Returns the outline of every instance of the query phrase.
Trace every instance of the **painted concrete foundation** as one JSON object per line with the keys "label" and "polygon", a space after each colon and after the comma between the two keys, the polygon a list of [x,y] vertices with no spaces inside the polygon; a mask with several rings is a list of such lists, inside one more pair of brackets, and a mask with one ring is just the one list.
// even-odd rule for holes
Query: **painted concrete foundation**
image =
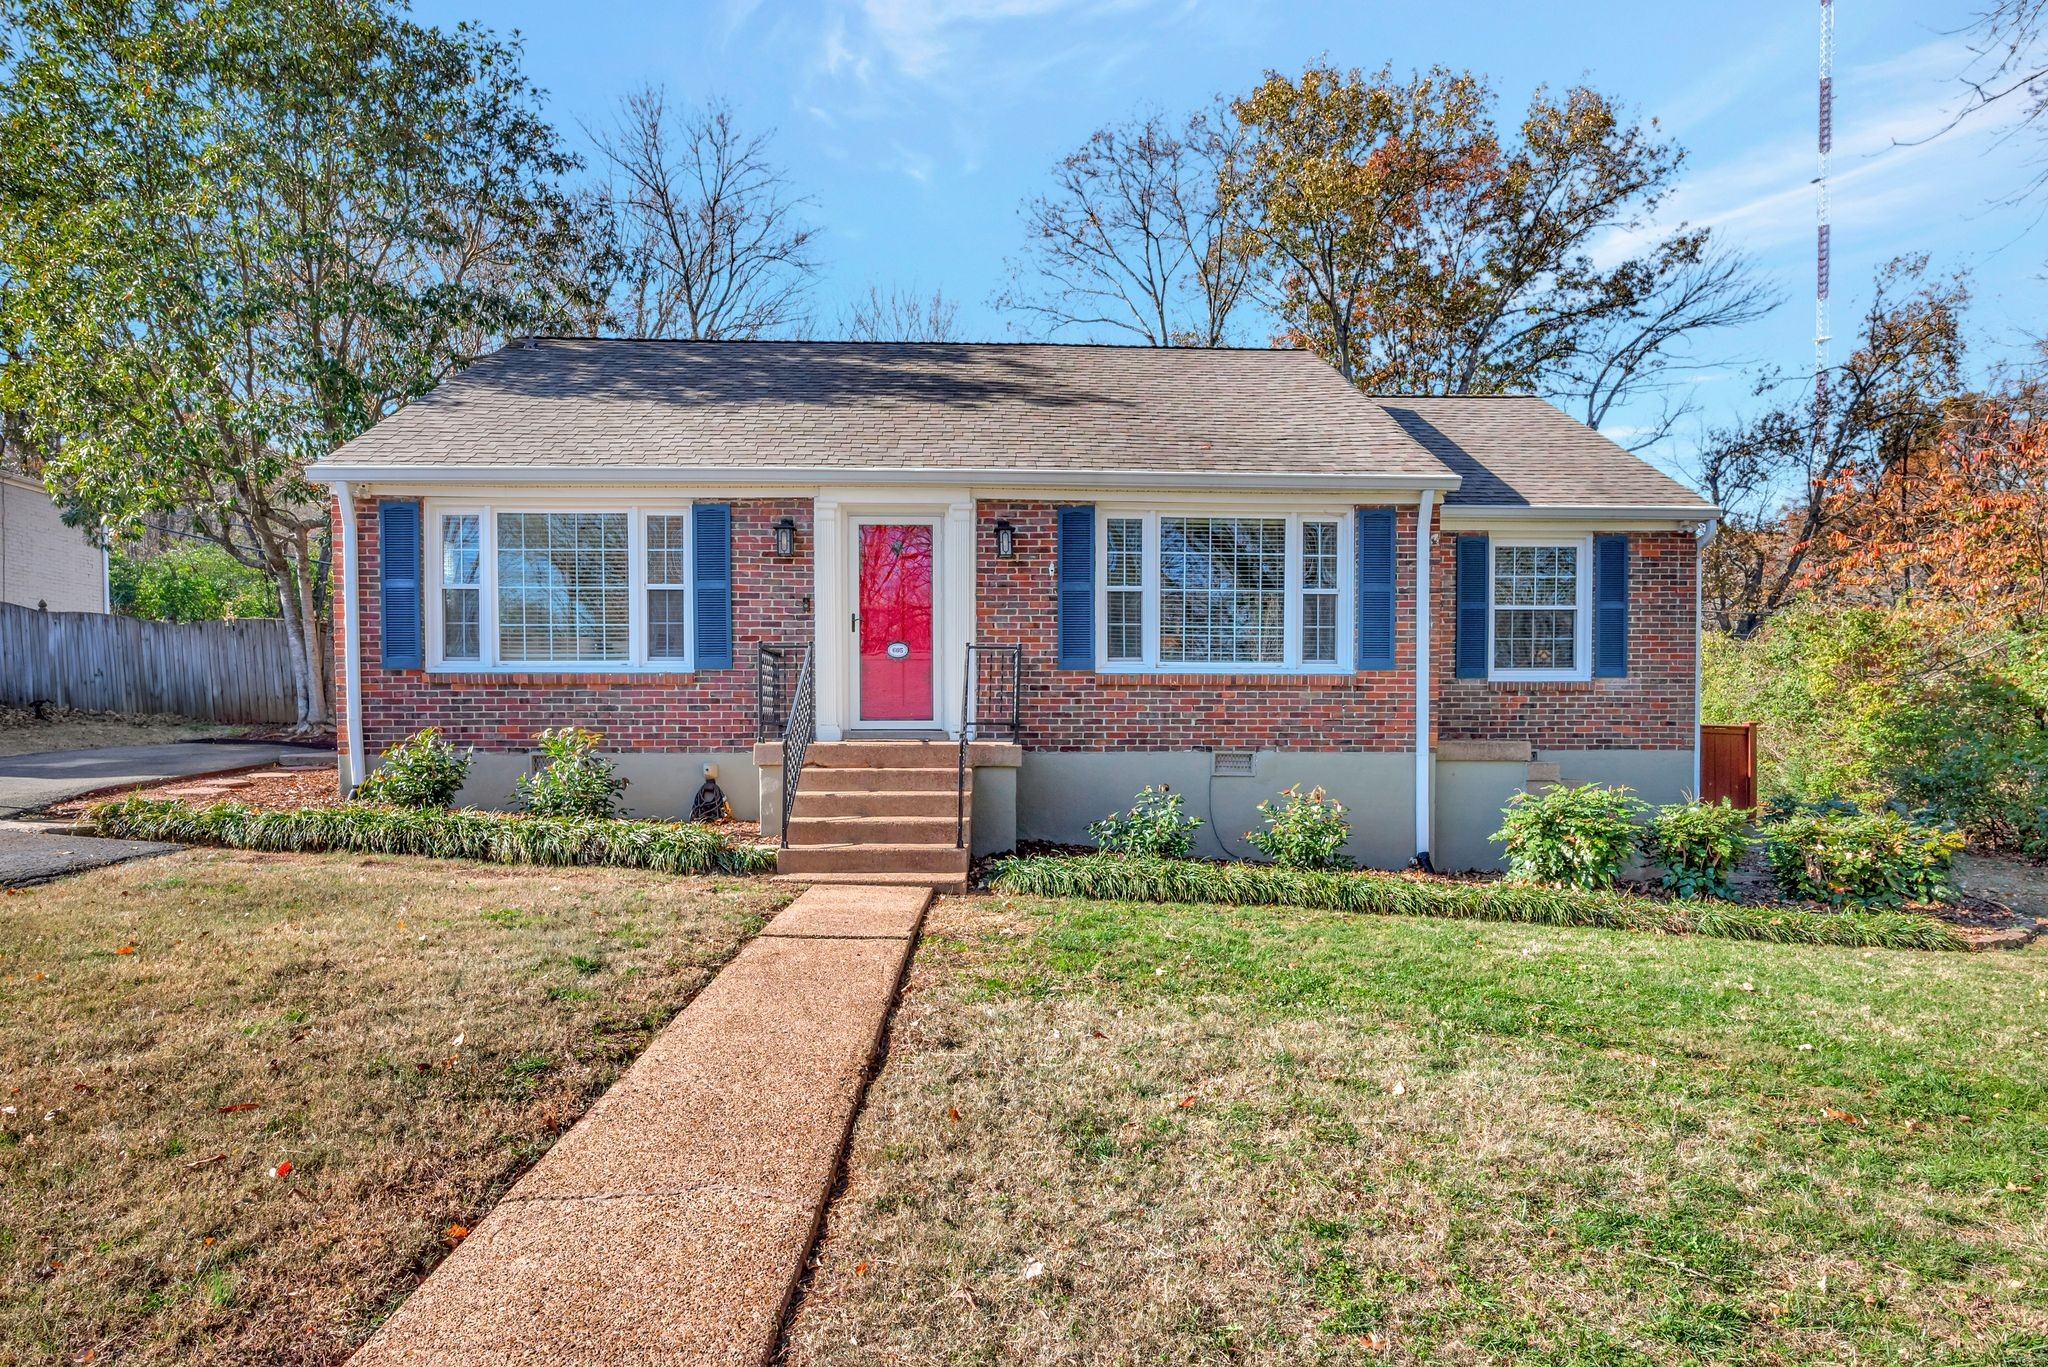
{"label": "painted concrete foundation", "polygon": [[1570,784],[1596,783],[1626,785],[1642,801],[1657,804],[1681,801],[1690,794],[1695,779],[1693,750],[1535,750],[1532,762],[1456,761],[1438,758],[1435,764],[1435,827],[1433,863],[1443,873],[1505,868],[1501,845],[1490,841],[1510,797],[1530,786],[1532,768],[1546,776],[1554,765],[1556,782]]}
{"label": "painted concrete foundation", "polygon": [[1381,752],[1255,752],[1252,777],[1213,776],[1211,752],[1025,752],[1017,783],[1018,837],[1064,843],[1088,843],[1087,826],[1112,812],[1126,810],[1142,787],[1163,784],[1184,797],[1184,809],[1206,822],[1196,834],[1194,852],[1203,857],[1257,858],[1243,834],[1262,825],[1257,806],[1289,786],[1321,787],[1350,810],[1352,837],[1345,851],[1362,866],[1404,868],[1414,856],[1413,755]]}
{"label": "painted concrete foundation", "polygon": [[[723,752],[669,753],[628,752],[607,754],[628,784],[621,797],[627,816],[655,819],[682,819],[688,816],[707,763],[718,765],[718,780],[738,820],[756,820],[759,816],[759,781],[751,750]],[[468,777],[456,800],[458,805],[501,811],[515,808],[516,778],[533,771],[533,756],[526,752],[478,752],[473,755]],[[341,765],[346,783],[347,758],[344,753]]]}

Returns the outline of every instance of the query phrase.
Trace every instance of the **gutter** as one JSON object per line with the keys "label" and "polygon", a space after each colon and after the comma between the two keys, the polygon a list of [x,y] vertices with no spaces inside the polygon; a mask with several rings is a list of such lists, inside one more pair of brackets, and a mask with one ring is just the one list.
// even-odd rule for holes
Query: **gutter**
{"label": "gutter", "polygon": [[1692,796],[1696,801],[1701,797],[1703,782],[1703,612],[1703,575],[1705,554],[1718,531],[1718,521],[1711,520],[1701,524],[1696,543],[1695,576],[1695,703]]}
{"label": "gutter", "polygon": [[925,467],[881,469],[841,466],[773,467],[753,466],[697,467],[522,467],[462,465],[369,465],[320,462],[308,467],[309,478],[330,482],[486,484],[580,484],[631,485],[714,484],[851,486],[999,484],[1006,487],[1140,489],[1203,487],[1260,490],[1314,490],[1345,494],[1365,490],[1455,490],[1462,482],[1454,473],[1292,473],[1224,472],[1197,469],[1092,471],[1079,469],[959,468]]}
{"label": "gutter", "polygon": [[362,734],[360,681],[361,648],[359,618],[358,529],[350,482],[338,479],[332,486],[340,505],[342,525],[342,569],[344,610],[344,714],[348,737],[349,757],[348,793],[352,794],[365,775],[365,755]]}
{"label": "gutter", "polygon": [[1431,715],[1431,550],[1434,538],[1432,523],[1437,495],[1434,490],[1423,492],[1418,510],[1416,531],[1415,732],[1415,820],[1416,866],[1430,870],[1433,839],[1433,772],[1430,745]]}

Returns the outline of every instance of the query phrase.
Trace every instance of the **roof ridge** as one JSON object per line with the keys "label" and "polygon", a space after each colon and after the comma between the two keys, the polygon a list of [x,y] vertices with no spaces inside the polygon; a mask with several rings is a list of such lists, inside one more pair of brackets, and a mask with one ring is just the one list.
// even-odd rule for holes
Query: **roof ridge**
{"label": "roof ridge", "polygon": [[1133,352],[1184,353],[1218,352],[1301,356],[1321,360],[1315,353],[1305,348],[1226,345],[1210,346],[1160,346],[1131,342],[1014,340],[893,341],[836,338],[826,339],[779,338],[677,338],[633,335],[599,336],[541,333],[515,337],[491,354],[520,349],[520,342],[583,342],[745,347],[750,346],[822,346],[855,348],[906,347],[1042,348],[1068,350],[1112,350]]}

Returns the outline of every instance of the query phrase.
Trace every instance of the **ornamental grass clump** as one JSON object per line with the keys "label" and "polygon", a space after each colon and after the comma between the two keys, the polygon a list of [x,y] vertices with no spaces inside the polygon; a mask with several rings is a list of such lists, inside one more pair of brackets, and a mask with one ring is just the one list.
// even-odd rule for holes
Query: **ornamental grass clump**
{"label": "ornamental grass clump", "polygon": [[1077,856],[1012,856],[995,862],[990,883],[999,892],[1045,897],[1157,903],[1280,906],[1316,910],[1698,935],[1769,942],[1950,951],[1967,947],[1955,931],[1928,916],[1896,911],[1832,911],[1654,899],[1611,891],[1596,892],[1512,883],[1472,883],[1375,873],[1289,869],[1267,864],[1201,862],[1192,860],[1085,855]]}
{"label": "ornamental grass clump", "polygon": [[602,734],[572,725],[540,732],[537,740],[546,763],[538,772],[516,779],[517,798],[524,810],[535,816],[587,819],[617,818],[622,807],[618,797],[628,781],[617,777],[613,763],[596,752]]}
{"label": "ornamental grass clump", "polygon": [[1191,853],[1193,833],[1203,824],[1201,819],[1182,812],[1182,797],[1162,786],[1143,788],[1126,813],[1114,813],[1088,826],[1088,834],[1104,852],[1129,857],[1185,858]]}
{"label": "ornamental grass clump", "polygon": [[1765,855],[1777,885],[1787,897],[1826,902],[1832,906],[1895,907],[1907,902],[1937,902],[1951,895],[1948,878],[1953,858],[1966,844],[1964,834],[1947,825],[1908,817],[1896,811],[1862,812],[1799,810],[1765,826]]}
{"label": "ornamental grass clump", "polygon": [[427,727],[382,752],[379,767],[362,780],[353,794],[354,800],[408,808],[445,808],[451,805],[466,780],[474,753],[473,748],[458,752],[452,744],[443,739],[438,728]]}
{"label": "ornamental grass clump", "polygon": [[1636,820],[1646,807],[1624,787],[1588,784],[1574,786],[1554,785],[1540,791],[1516,793],[1509,801],[1501,829],[1490,838],[1506,847],[1509,877],[1517,881],[1592,891],[1609,888],[1633,851],[1637,840]]}
{"label": "ornamental grass clump", "polygon": [[1246,832],[1247,842],[1283,868],[1316,869],[1350,868],[1352,860],[1341,852],[1350,834],[1345,808],[1327,795],[1319,785],[1304,794],[1298,784],[1280,793],[1279,800],[1262,802],[1258,808],[1265,820],[1265,830]]}
{"label": "ornamental grass clump", "polygon": [[545,817],[478,811],[352,806],[263,811],[229,801],[196,807],[177,800],[130,797],[94,807],[89,815],[101,835],[278,852],[341,852],[406,855],[512,864],[616,866],[676,874],[772,872],[776,863],[773,848],[732,842],[724,833],[694,824],[635,820]]}
{"label": "ornamental grass clump", "polygon": [[1748,830],[1751,813],[1723,799],[1716,803],[1690,802],[1661,806],[1651,815],[1641,834],[1641,848],[1647,860],[1663,868],[1662,885],[1684,898],[1726,898],[1732,895],[1731,877],[1751,845]]}

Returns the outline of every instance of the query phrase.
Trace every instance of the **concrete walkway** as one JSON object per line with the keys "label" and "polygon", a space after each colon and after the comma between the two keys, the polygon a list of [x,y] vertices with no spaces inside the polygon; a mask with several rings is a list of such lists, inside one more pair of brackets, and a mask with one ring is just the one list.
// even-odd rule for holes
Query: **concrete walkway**
{"label": "concrete walkway", "polygon": [[259,743],[174,742],[163,744],[107,747],[0,757],[0,819],[103,789],[144,785],[168,779],[270,765],[282,757],[304,753],[301,748]]}
{"label": "concrete walkway", "polygon": [[820,1222],[881,1035],[931,893],[923,888],[836,886],[807,890],[715,977],[628,1071],[508,1194],[351,1360],[358,1367],[433,1363],[550,1364],[765,1363],[775,1349],[783,1318]]}
{"label": "concrete walkway", "polygon": [[136,859],[171,853],[183,847],[174,844],[106,839],[47,833],[32,827],[13,828],[0,824],[0,888],[37,883],[84,870]]}

